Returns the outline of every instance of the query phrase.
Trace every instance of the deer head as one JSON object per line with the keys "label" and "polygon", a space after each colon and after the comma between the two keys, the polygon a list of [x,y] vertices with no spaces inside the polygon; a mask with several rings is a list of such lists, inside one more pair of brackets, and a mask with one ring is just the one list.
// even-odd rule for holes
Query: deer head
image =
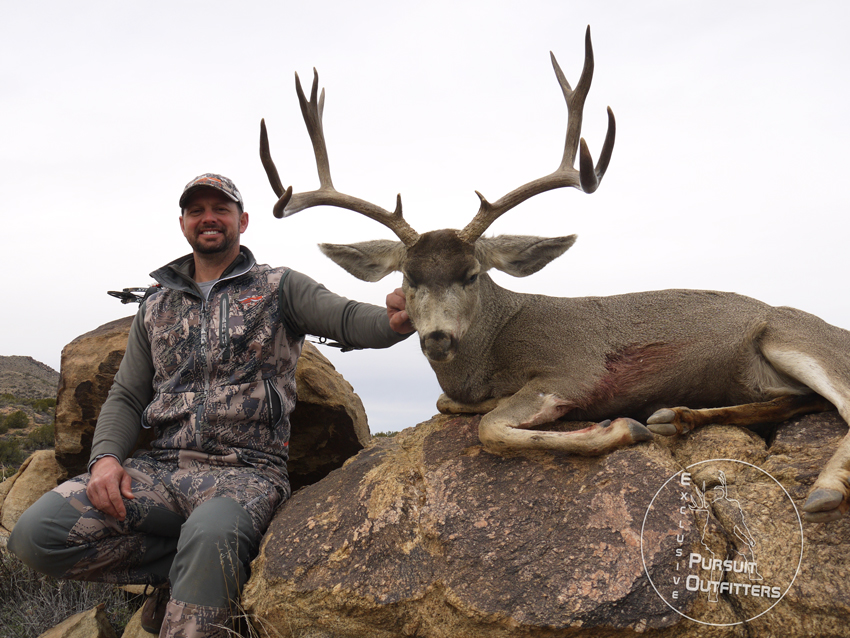
{"label": "deer head", "polygon": [[[270,155],[265,122],[261,123],[261,157],[272,187],[279,199],[274,208],[275,217],[285,217],[310,207],[328,205],[344,208],[360,213],[390,228],[400,241],[378,240],[347,245],[321,244],[320,249],[341,267],[362,280],[374,282],[395,271],[401,271],[408,312],[419,334],[422,350],[432,363],[451,361],[465,333],[478,321],[483,287],[492,286],[485,273],[492,268],[523,278],[534,273],[565,252],[575,241],[576,235],[552,238],[506,235],[489,238],[482,236],[489,226],[504,213],[537,194],[557,188],[572,187],[590,194],[596,190],[607,168],[613,148],[616,127],[612,110],[608,109],[608,129],[599,160],[595,166],[585,141],[580,136],[583,106],[590,87],[594,66],[589,26],[585,38],[585,62],[578,85],[572,90],[553,54],[551,60],[568,108],[568,120],[564,153],[559,167],[552,173],[524,184],[491,203],[479,191],[480,208],[470,223],[462,230],[444,229],[418,234],[403,218],[400,194],[393,212],[335,190],[332,183],[322,124],[324,90],[318,98],[318,75],[315,70],[310,99],[306,98],[296,73],[296,91],[314,150],[320,182],[318,190],[294,194],[291,187],[284,189]],[[579,169],[573,167],[578,153]]]}

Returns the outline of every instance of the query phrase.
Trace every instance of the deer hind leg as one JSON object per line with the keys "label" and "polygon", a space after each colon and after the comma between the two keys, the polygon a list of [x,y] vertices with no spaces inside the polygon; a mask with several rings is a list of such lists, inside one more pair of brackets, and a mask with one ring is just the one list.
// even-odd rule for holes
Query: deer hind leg
{"label": "deer hind leg", "polygon": [[574,407],[572,403],[554,394],[526,386],[514,395],[499,400],[497,407],[484,416],[479,425],[479,438],[487,451],[498,454],[505,451],[521,449],[552,450],[587,456],[599,455],[615,449],[651,439],[653,434],[641,424],[631,419],[621,418],[611,421],[605,421],[580,430],[565,432],[531,430],[527,428],[551,422],[561,417]]}
{"label": "deer hind leg", "polygon": [[[804,384],[831,402],[837,409],[845,422],[850,423],[850,387],[846,378],[846,373],[830,372],[818,357],[802,352],[779,346],[763,347],[763,354],[776,369]],[[850,495],[850,432],[839,443],[838,448],[819,475],[803,507],[805,519],[811,522],[823,522],[840,518],[850,509],[848,502]],[[839,350],[830,360],[841,356]]]}
{"label": "deer hind leg", "polygon": [[779,423],[801,414],[831,410],[835,407],[827,400],[816,394],[797,395],[789,394],[767,401],[720,408],[698,409],[690,409],[685,407],[667,408],[659,410],[649,417],[646,423],[652,432],[667,436],[688,432],[698,427],[711,424],[749,426],[767,423]]}

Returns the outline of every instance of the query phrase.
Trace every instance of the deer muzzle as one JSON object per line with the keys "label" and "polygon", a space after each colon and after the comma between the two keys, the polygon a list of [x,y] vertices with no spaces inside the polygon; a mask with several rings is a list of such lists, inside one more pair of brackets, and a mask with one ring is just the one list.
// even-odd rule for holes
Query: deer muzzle
{"label": "deer muzzle", "polygon": [[458,343],[457,337],[449,333],[442,330],[438,330],[426,334],[420,338],[420,343],[422,351],[429,360],[437,362],[445,362],[453,358],[456,352]]}

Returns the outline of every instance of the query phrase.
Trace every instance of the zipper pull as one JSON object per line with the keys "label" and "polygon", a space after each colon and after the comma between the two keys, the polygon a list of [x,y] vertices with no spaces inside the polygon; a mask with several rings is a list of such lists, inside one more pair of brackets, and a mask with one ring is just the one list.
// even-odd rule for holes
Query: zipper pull
{"label": "zipper pull", "polygon": [[207,337],[206,333],[207,329],[206,304],[203,300],[202,302],[200,312],[201,318],[199,327],[201,332],[200,339],[201,346],[204,347],[207,345]]}
{"label": "zipper pull", "polygon": [[223,294],[221,300],[219,310],[219,347],[223,348],[221,357],[222,361],[229,361],[231,352],[230,346],[229,329],[229,298],[227,294]]}

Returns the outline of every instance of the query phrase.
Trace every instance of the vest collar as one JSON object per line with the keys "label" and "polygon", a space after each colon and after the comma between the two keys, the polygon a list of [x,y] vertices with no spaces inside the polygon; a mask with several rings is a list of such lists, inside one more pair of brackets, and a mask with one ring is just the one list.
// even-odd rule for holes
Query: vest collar
{"label": "vest collar", "polygon": [[[173,261],[149,274],[153,279],[166,288],[188,292],[196,296],[200,296],[200,292],[193,278],[195,269],[194,258],[191,253]],[[225,270],[219,280],[236,278],[245,274],[257,263],[250,250],[244,246],[240,246],[240,253]]]}

